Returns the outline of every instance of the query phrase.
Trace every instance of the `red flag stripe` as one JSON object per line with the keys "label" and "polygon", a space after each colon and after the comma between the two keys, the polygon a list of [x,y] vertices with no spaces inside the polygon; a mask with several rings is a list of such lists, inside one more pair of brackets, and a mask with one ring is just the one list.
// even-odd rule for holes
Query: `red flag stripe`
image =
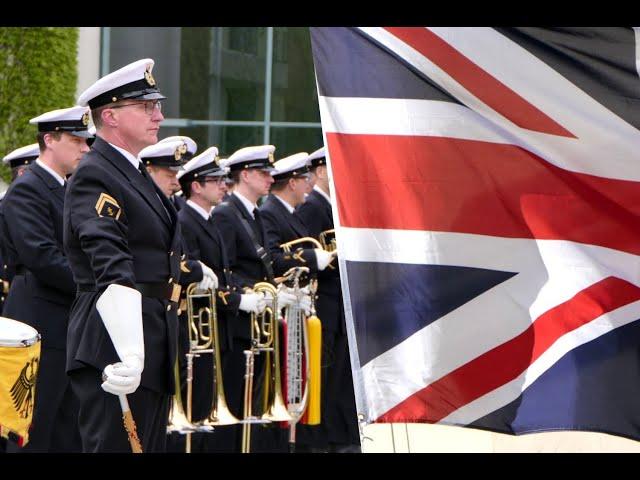
{"label": "red flag stripe", "polygon": [[550,134],[575,138],[575,136],[493,76],[478,66],[445,41],[432,32],[422,27],[388,27],[384,29],[426,57],[452,77],[483,102],[521,128]]}
{"label": "red flag stripe", "polygon": [[515,379],[521,374],[562,336],[596,319],[604,313],[623,306],[640,299],[640,288],[626,281],[612,277],[608,277],[577,294],[571,299],[544,313],[524,332],[511,340],[487,352],[459,368],[408,398],[380,417],[377,421],[382,422],[406,421],[407,418],[432,422],[437,422],[464,405]]}
{"label": "red flag stripe", "polygon": [[436,137],[385,135],[365,135],[326,133],[336,189],[341,225],[345,227],[442,231],[507,237],[567,240],[612,248],[640,255],[638,220],[640,212],[640,182],[604,178],[566,171],[519,147],[478,141]]}

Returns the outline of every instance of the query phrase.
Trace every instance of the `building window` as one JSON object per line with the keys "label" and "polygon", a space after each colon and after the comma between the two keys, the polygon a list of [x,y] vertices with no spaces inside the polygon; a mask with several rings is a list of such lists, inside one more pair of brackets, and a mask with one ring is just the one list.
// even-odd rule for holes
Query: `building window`
{"label": "building window", "polygon": [[276,159],[301,151],[310,152],[322,146],[322,139],[309,32],[307,28],[265,27],[136,27],[104,27],[102,38],[102,76],[140,58],[153,58],[155,62],[153,73],[163,94],[167,96],[163,110],[166,118],[160,131],[161,137],[182,134],[192,137],[198,144],[200,152],[212,145],[218,146],[222,156],[229,155],[239,148],[250,145],[270,143],[276,146]]}

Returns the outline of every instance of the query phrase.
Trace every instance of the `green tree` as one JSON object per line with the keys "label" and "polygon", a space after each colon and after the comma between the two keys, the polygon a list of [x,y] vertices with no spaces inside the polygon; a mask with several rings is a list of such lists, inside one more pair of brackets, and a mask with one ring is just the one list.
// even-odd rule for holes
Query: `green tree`
{"label": "green tree", "polygon": [[[36,142],[36,127],[28,123],[29,119],[50,110],[69,107],[75,105],[75,93],[77,81],[77,55],[78,29],[67,27],[1,27],[0,32],[0,158],[16,148]],[[0,174],[5,181],[9,181],[10,173],[3,164],[0,168]]]}

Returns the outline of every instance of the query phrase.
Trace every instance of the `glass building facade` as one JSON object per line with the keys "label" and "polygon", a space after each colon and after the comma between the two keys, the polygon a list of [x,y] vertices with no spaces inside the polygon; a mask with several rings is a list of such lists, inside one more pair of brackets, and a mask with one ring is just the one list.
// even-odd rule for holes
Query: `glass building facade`
{"label": "glass building facade", "polygon": [[182,134],[193,138],[198,144],[199,153],[210,146],[217,146],[223,159],[243,146],[266,144],[276,145],[275,159],[302,151],[311,152],[322,146],[322,138],[309,30],[301,27],[102,27],[100,75],[104,75],[140,58],[153,58],[155,62],[153,73],[163,94],[168,97],[163,103],[164,120],[159,137]]}

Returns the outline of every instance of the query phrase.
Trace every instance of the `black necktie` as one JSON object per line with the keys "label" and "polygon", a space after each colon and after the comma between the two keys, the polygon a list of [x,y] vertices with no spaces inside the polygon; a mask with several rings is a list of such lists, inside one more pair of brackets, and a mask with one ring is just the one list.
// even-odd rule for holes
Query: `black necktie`
{"label": "black necktie", "polygon": [[258,208],[254,208],[253,212],[257,229],[258,237],[260,240],[262,244],[264,240],[263,237],[263,227],[261,219],[261,215],[259,212]]}

